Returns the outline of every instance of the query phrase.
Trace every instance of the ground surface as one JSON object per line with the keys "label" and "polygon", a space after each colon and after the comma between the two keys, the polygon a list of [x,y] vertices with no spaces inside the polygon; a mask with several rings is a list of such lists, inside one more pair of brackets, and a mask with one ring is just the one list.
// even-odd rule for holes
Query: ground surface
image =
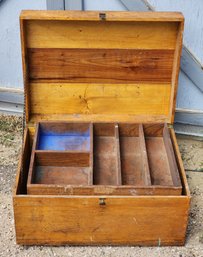
{"label": "ground surface", "polygon": [[190,219],[187,236],[187,241],[185,247],[100,247],[26,247],[15,245],[15,236],[13,215],[12,206],[12,188],[15,178],[18,156],[21,145],[21,135],[22,131],[21,126],[21,118],[9,118],[5,116],[0,116],[0,256],[20,256],[31,257],[61,256],[59,257],[68,256],[88,257],[101,256],[121,257],[130,256],[136,256],[143,257],[148,256],[156,257],[160,256],[167,257],[167,256],[174,257],[203,257],[203,171],[203,141],[198,141],[179,138],[178,141],[187,173],[188,180],[192,196],[192,206],[190,215]]}

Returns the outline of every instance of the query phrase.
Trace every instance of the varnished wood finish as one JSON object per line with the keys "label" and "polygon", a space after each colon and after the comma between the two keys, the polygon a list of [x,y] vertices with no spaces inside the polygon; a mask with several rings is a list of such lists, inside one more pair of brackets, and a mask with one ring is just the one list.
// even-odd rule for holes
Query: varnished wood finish
{"label": "varnished wood finish", "polygon": [[[30,165],[28,181],[28,194],[43,194],[48,192],[48,194],[85,194],[92,195],[96,194],[119,195],[137,195],[141,194],[148,195],[150,194],[175,195],[181,194],[182,188],[178,173],[179,173],[174,154],[170,136],[166,125],[160,124],[155,124],[145,125],[145,131],[142,124],[108,123],[91,123],[43,122],[36,125],[36,132],[33,143],[33,150]],[[37,150],[43,139],[42,135],[48,135],[48,137],[58,135],[81,135],[87,131],[90,138],[90,151],[69,151]],[[74,138],[79,148],[83,141]],[[147,149],[145,142],[145,133],[148,135],[147,139]],[[75,185],[69,190],[66,189],[71,185]],[[72,144],[72,140],[67,144]],[[85,188],[80,188],[81,184]]]}
{"label": "varnished wood finish", "polygon": [[[47,20],[52,20],[50,21],[59,20],[72,21],[78,20],[78,21],[82,20],[83,21],[87,20],[96,21],[100,21],[100,15],[98,15],[102,12],[96,11],[84,11],[86,12],[80,11],[37,11],[23,10],[20,15],[20,19],[25,20],[35,20],[33,21],[40,20],[40,21]],[[182,22],[184,18],[183,17],[182,13],[178,12],[137,12],[115,12],[105,11],[106,17],[107,22],[111,20],[114,21],[149,21],[164,22],[162,21],[169,22],[178,22],[178,21]]]}
{"label": "varnished wood finish", "polygon": [[[136,120],[144,122],[148,121],[161,122],[169,122],[170,84],[106,84],[88,84],[84,83],[74,84],[60,83],[56,83],[31,83],[30,86],[31,98],[32,122],[43,120],[61,120],[96,121],[123,121],[132,122]],[[49,92],[49,97],[47,97],[47,92]]]}
{"label": "varnished wood finish", "polygon": [[149,186],[153,183],[151,183],[151,179],[149,167],[147,152],[146,147],[145,138],[143,129],[143,125],[141,123],[139,126],[139,140],[140,146],[141,158],[143,167],[142,178],[144,182],[144,184]]}
{"label": "varnished wood finish", "polygon": [[[36,12],[26,11],[21,14],[23,59],[24,78],[32,78],[25,83],[26,101],[26,116],[29,123],[42,119],[52,120],[62,119],[73,121],[79,118],[75,114],[82,115],[82,119],[88,121],[94,120],[103,121],[136,121],[145,123],[149,121],[169,123],[173,120],[177,87],[177,78],[182,37],[183,23],[183,16],[179,13],[147,13],[105,12],[106,22],[101,21],[99,12]],[[78,84],[79,82],[92,84],[90,85]],[[69,85],[63,82],[72,82]],[[49,98],[47,98],[47,92],[49,92]],[[125,107],[122,111],[121,106]],[[107,106],[104,110],[103,106]]]}
{"label": "varnished wood finish", "polygon": [[[59,245],[64,244],[79,244],[92,245],[96,244],[129,245],[183,245],[185,241],[186,227],[187,227],[190,196],[186,177],[182,163],[175,136],[174,131],[170,130],[177,160],[179,160],[180,174],[184,189],[182,196],[129,196],[105,196],[105,205],[99,205],[100,200],[100,196],[49,196],[49,191],[46,187],[46,192],[47,196],[26,195],[24,189],[24,185],[28,171],[26,164],[27,158],[26,154],[22,156],[23,176],[21,177],[20,164],[17,172],[16,183],[13,197],[16,234],[17,243],[30,245],[37,244]],[[24,144],[23,153],[29,153],[28,144]],[[25,133],[25,143],[29,138],[29,134]],[[94,211],[94,219],[89,220]],[[71,186],[67,191],[73,191]],[[119,213],[122,205],[122,215]],[[102,219],[102,224],[99,229],[97,224],[101,224]],[[118,226],[118,224],[123,224],[123,226]]]}
{"label": "varnished wood finish", "polygon": [[120,177],[120,172],[118,171],[118,167],[121,168],[118,164],[118,152],[116,138],[115,133],[115,124],[109,124],[108,127],[107,126],[107,124],[104,124],[103,128],[107,127],[108,129],[108,135],[105,131],[105,135],[104,136],[102,132],[102,128],[101,128],[101,132],[98,133],[95,131],[96,132],[94,136],[94,184],[97,185],[118,185],[118,182],[120,182],[120,178],[117,177],[119,176]]}
{"label": "varnished wood finish", "polygon": [[144,197],[105,197],[104,205],[99,205],[100,201],[99,197],[87,196],[80,197],[56,196],[14,196],[14,211],[17,239],[17,243],[30,245],[34,244],[57,245],[65,244],[74,245],[85,245],[83,244],[94,245],[102,244],[109,245],[149,245],[159,246],[170,245],[183,245],[185,241],[185,236],[188,217],[189,200],[187,196],[175,196],[171,197],[167,196],[157,197],[150,196]]}
{"label": "varnished wood finish", "polygon": [[[123,21],[111,21],[107,22],[95,21],[62,21],[58,20],[54,21],[46,20],[42,21],[38,20],[27,20],[25,24],[27,39],[27,47],[30,48],[93,48],[132,49],[170,49],[174,50],[176,46],[176,40],[179,21],[175,22],[169,22],[143,21],[142,20],[121,22]],[[118,17],[122,13],[117,12],[117,14],[115,13]]]}
{"label": "varnished wood finish", "polygon": [[[77,175],[82,174],[81,179],[79,176],[75,179],[71,179],[69,175],[74,169],[68,169],[64,167],[38,167],[41,169],[41,173],[44,179],[40,176],[41,184],[34,184],[28,185],[28,195],[51,195],[82,196],[86,195],[91,196],[137,196],[176,196],[180,196],[182,191],[180,187],[162,186],[149,186],[125,185],[118,186],[106,185],[98,185],[86,186],[87,182],[85,174],[89,172],[89,168],[75,168],[76,173]],[[55,175],[58,175],[57,170],[62,173],[60,178],[54,179]],[[49,171],[53,171],[53,174],[48,173]],[[65,180],[61,181],[63,177]],[[44,174],[47,175],[45,178]],[[68,180],[67,174],[69,176]],[[75,183],[79,183],[76,185]]]}
{"label": "varnished wood finish", "polygon": [[64,80],[67,82],[82,82],[91,83],[89,82],[108,83],[114,82],[119,83],[137,83],[135,82],[144,83],[151,82],[155,83],[159,82],[166,83],[171,83],[172,74],[174,50],[151,50],[129,49],[75,49],[36,48],[32,49],[28,49],[29,77],[34,80],[43,79]]}
{"label": "varnished wood finish", "polygon": [[44,166],[58,166],[62,167],[66,166],[79,167],[85,167],[90,165],[90,152],[84,152],[58,151],[38,151],[40,150],[36,151],[35,152],[37,158],[37,162]]}
{"label": "varnished wood finish", "polygon": [[[94,128],[97,144],[99,138],[115,138],[115,124],[119,123],[120,152],[122,156],[122,138],[131,138],[132,148],[139,146],[140,126],[132,123],[143,124],[143,133],[146,138],[146,151],[145,160],[150,159],[148,139],[153,138],[157,143],[161,138],[161,146],[167,155],[163,138],[164,123],[173,123],[177,88],[177,84],[184,18],[180,13],[132,12],[105,12],[106,20],[101,20],[99,11],[86,12],[50,11],[23,11],[20,17],[24,82],[25,88],[25,105],[27,126],[21,160],[18,167],[13,197],[14,214],[17,243],[31,245],[62,245],[66,244],[73,245],[152,245],[156,246],[169,245],[184,245],[185,239],[190,201],[190,194],[184,169],[173,129],[169,129],[175,158],[180,176],[182,188],[173,185],[173,180],[170,173],[170,167],[166,165],[164,172],[168,172],[171,186],[158,185],[154,186],[154,176],[151,177],[152,186],[134,185],[130,184],[131,179],[125,178],[122,173],[121,183],[125,185],[108,186],[104,185],[91,185],[91,177],[82,177],[86,185],[62,185],[32,184],[31,195],[27,194],[26,188],[33,137],[35,130],[34,126],[36,122],[46,120],[50,121],[99,122]],[[107,68],[112,69],[112,73],[105,68],[99,54],[104,53],[107,48],[110,54],[105,56],[108,61]],[[163,58],[164,63],[160,64],[160,59],[148,58],[145,53],[156,53],[159,58]],[[81,50],[79,60],[69,54],[69,50],[74,52],[76,48]],[[44,56],[56,67],[49,73]],[[72,61],[70,68],[73,78],[67,73],[68,59]],[[77,76],[72,69],[74,59],[77,64]],[[88,49],[88,55],[92,58],[87,58],[82,49]],[[90,168],[96,164],[90,156]],[[152,64],[156,64],[153,70],[158,70],[156,77],[152,69]],[[49,55],[49,48],[53,53],[54,62]],[[143,71],[147,66],[149,71],[145,76]],[[85,68],[90,69],[88,73],[81,73]],[[131,73],[138,68],[140,74]],[[91,152],[95,147],[95,140],[91,146]],[[127,52],[136,53],[133,58]],[[38,63],[43,66],[43,70],[39,70]],[[43,166],[44,171],[51,167]],[[124,74],[124,65],[126,70],[126,78]],[[151,165],[149,160],[149,168],[151,174]],[[174,53],[172,61],[170,53]],[[123,77],[126,82],[120,82]],[[151,147],[154,152],[157,147]],[[119,147],[117,147],[117,161]],[[165,55],[169,57],[166,62]],[[126,125],[119,122],[130,123]],[[51,171],[56,172],[55,168]]]}
{"label": "varnished wood finish", "polygon": [[[52,167],[50,163],[50,166],[45,166],[35,165],[34,169],[34,176],[32,180],[32,185],[28,185],[28,194],[33,194],[32,188],[34,184],[42,185],[40,184],[49,185],[56,185],[56,187],[59,185],[64,185],[64,187],[66,187],[66,185],[87,185],[89,177],[90,167],[82,167],[76,166],[78,167],[70,166],[72,167],[60,166],[56,166],[58,165],[53,166]],[[52,194],[55,194],[54,190]],[[64,189],[65,192],[65,188]]]}
{"label": "varnished wood finish", "polygon": [[166,125],[165,124],[163,131],[163,138],[166,151],[168,159],[169,166],[174,186],[181,186],[181,183],[178,170],[177,163],[175,157],[173,148],[171,140],[169,131]]}

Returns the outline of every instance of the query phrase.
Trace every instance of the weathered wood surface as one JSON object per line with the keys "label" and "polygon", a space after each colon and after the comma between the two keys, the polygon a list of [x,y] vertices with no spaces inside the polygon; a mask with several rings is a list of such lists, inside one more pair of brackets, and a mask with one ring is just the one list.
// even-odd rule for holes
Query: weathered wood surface
{"label": "weathered wood surface", "polygon": [[[69,21],[74,20],[83,20],[81,21],[88,20],[96,21],[100,20],[100,16],[98,15],[102,12],[98,11],[84,11],[86,12],[80,11],[41,11],[37,10],[33,11],[27,10],[23,10],[20,15],[20,19],[25,20],[60,20],[64,20]],[[164,22],[162,21],[171,22],[176,22],[180,21],[180,22],[184,20],[182,13],[178,12],[138,12],[117,12],[105,11],[107,20],[122,21],[151,21]]]}
{"label": "weathered wood surface", "polygon": [[116,82],[117,83],[155,83],[159,82],[166,83],[170,83],[172,78],[172,70],[173,66],[174,50],[151,50],[129,49],[72,49],[38,48],[32,49],[28,49],[29,77],[30,79],[37,80],[41,79],[48,80],[54,79],[55,81],[64,80],[67,82],[106,83]]}
{"label": "weathered wood surface", "polygon": [[[177,88],[177,81],[182,38],[183,22],[183,16],[179,13],[145,13],[105,12],[107,21],[100,21],[100,12],[56,12],[24,11],[21,16],[21,27],[23,63],[26,99],[26,122],[31,122],[42,119],[52,119],[77,120],[76,114],[83,115],[82,119],[87,121],[93,119],[108,121],[136,120],[140,122],[154,121],[161,122],[173,122]],[[68,93],[52,87],[55,82],[73,82],[70,86],[73,90],[71,99],[58,98],[45,104],[43,97],[47,99],[47,91],[56,96],[64,96]],[[81,88],[78,92],[78,82],[91,83],[97,92],[103,95],[92,95],[90,100],[83,96],[87,90]],[[111,91],[113,96],[103,93],[103,88],[109,87],[108,83],[120,83],[117,90],[113,84]],[[120,94],[124,95],[129,93],[133,95],[122,100],[118,99]],[[103,100],[107,102],[106,114],[100,105]],[[145,84],[151,85],[151,90],[145,90]],[[131,85],[125,86],[130,83],[138,84],[138,88]],[[100,106],[98,110],[90,109],[96,105]],[[115,102],[114,106],[109,106],[108,101]],[[158,106],[154,104],[153,99],[157,99]],[[126,107],[122,113],[120,106]],[[41,97],[32,97],[38,93]],[[160,91],[160,96],[154,94]],[[110,114],[115,115],[111,120]],[[58,87],[64,88],[63,84]],[[67,108],[66,99],[69,103]],[[39,87],[42,92],[39,94]],[[42,107],[36,110],[37,106]],[[143,106],[144,110],[138,107]],[[91,103],[92,99],[96,102]]]}
{"label": "weathered wood surface", "polygon": [[185,196],[169,196],[155,197],[151,196],[143,197],[105,197],[104,201],[105,205],[100,205],[100,201],[99,197],[90,197],[34,196],[14,196],[14,213],[17,239],[17,243],[24,244],[41,244],[56,245],[67,244],[80,245],[78,244],[95,245],[101,244],[110,245],[153,245],[157,246],[170,245],[183,245],[185,241],[185,236],[188,218],[189,199]]}
{"label": "weathered wood surface", "polygon": [[40,121],[44,119],[51,120],[61,120],[96,121],[125,121],[132,122],[136,120],[144,122],[152,121],[157,122],[168,122],[170,119],[169,115],[170,103],[170,84],[142,84],[142,86],[139,84],[91,84],[81,83],[77,84],[65,83],[31,83],[30,86],[31,99],[30,99],[32,122]]}

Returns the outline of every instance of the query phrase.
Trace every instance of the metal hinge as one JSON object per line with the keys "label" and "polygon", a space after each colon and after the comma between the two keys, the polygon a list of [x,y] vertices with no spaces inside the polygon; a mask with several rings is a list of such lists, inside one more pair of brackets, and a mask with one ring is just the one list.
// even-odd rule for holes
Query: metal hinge
{"label": "metal hinge", "polygon": [[173,124],[167,124],[167,127],[173,129],[174,128]]}

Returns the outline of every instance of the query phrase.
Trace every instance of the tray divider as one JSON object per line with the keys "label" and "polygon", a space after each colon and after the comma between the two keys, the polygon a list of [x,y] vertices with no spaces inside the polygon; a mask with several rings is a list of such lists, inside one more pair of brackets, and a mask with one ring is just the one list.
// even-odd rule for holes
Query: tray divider
{"label": "tray divider", "polygon": [[39,123],[36,123],[35,130],[35,132],[32,146],[31,155],[29,169],[27,181],[27,184],[31,184],[32,182],[34,169],[35,163],[35,154],[37,149],[37,145],[38,143],[40,130],[39,129]]}
{"label": "tray divider", "polygon": [[115,137],[116,147],[117,163],[117,185],[122,185],[122,181],[121,166],[121,160],[120,147],[119,132],[119,128],[118,124],[115,124]]}
{"label": "tray divider", "polygon": [[141,124],[139,124],[139,134],[140,148],[141,156],[143,164],[144,171],[143,174],[143,180],[146,186],[150,186],[152,185],[150,172],[149,165],[148,157],[147,152],[145,140],[144,130],[143,129],[143,125]]}
{"label": "tray divider", "polygon": [[93,152],[94,154],[93,149],[94,151],[93,146],[93,125],[94,124],[90,123],[90,165],[89,163],[90,167],[90,171],[88,177],[88,185],[93,185],[93,165],[94,157]]}
{"label": "tray divider", "polygon": [[165,124],[163,130],[163,135],[164,145],[166,150],[167,156],[168,161],[171,175],[174,186],[181,186],[181,181],[179,176],[179,172],[175,156],[172,144],[169,130],[167,126],[167,124]]}

